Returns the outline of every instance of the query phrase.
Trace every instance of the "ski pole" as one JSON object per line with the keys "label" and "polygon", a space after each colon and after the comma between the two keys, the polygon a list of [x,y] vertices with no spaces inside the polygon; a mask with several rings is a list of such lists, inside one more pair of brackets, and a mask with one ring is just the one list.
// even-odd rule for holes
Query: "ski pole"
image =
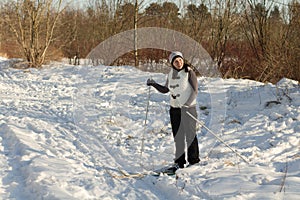
{"label": "ski pole", "polygon": [[200,121],[196,118],[189,112],[187,111],[186,113],[193,119],[203,127],[210,133],[215,137],[227,147],[238,156],[245,162],[248,164],[250,164],[244,157],[231,147],[221,138],[218,136],[206,126]]}
{"label": "ski pole", "polygon": [[146,114],[144,124],[144,129],[142,137],[141,153],[140,157],[142,158],[142,156],[144,149],[144,142],[145,138],[144,137],[146,130],[147,125],[148,113],[149,109],[150,95],[150,86],[148,86],[148,97],[146,109]]}

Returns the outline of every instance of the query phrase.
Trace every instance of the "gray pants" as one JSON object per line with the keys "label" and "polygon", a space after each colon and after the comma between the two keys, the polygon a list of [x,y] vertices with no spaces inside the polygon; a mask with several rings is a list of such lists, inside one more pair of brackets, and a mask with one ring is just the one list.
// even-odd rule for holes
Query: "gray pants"
{"label": "gray pants", "polygon": [[196,121],[190,117],[187,113],[188,112],[197,118],[197,116],[196,107],[186,108],[175,108],[171,107],[170,110],[170,117],[172,128],[173,135],[175,143],[175,163],[179,163],[179,167],[183,168],[186,161],[185,157],[186,151],[185,153],[186,146],[187,148],[188,161],[191,165],[192,164],[198,163],[200,161],[199,156],[199,152],[198,141],[196,135]]}

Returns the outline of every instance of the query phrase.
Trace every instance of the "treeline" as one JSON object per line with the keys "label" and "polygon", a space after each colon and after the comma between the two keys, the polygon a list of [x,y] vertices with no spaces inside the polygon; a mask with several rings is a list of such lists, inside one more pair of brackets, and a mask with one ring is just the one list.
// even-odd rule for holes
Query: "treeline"
{"label": "treeline", "polygon": [[[263,0],[223,0],[181,1],[177,4],[169,1],[161,1],[157,3],[146,4],[146,1],[104,0],[89,0],[85,7],[63,6],[62,0],[45,0],[41,1],[21,0],[2,2],[0,13],[1,17],[0,52],[10,57],[23,57],[31,67],[39,67],[48,60],[58,59],[64,57],[70,58],[78,57],[83,58],[96,46],[110,37],[124,31],[134,29],[135,25],[139,28],[144,27],[160,27],[175,30],[187,35],[198,42],[206,49],[218,66],[224,77],[247,78],[264,82],[268,81],[275,82],[284,77],[300,80],[300,2],[293,0],[288,3],[281,3],[281,1]],[[168,52],[157,49],[138,49],[139,63],[152,62],[161,62],[162,57],[166,59]],[[113,64],[134,64],[134,52],[129,52]]]}

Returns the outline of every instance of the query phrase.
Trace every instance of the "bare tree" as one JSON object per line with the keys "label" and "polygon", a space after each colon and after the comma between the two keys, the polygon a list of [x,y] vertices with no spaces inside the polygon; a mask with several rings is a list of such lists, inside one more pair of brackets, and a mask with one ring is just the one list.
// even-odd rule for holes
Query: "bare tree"
{"label": "bare tree", "polygon": [[[2,0],[0,12],[0,43],[1,51],[11,56],[21,56],[15,52],[21,50],[29,66],[38,67],[47,59],[53,48],[59,50],[64,57],[73,57],[80,52],[81,57],[85,57],[95,46],[112,36],[121,32],[142,27],[160,27],[173,29],[186,34],[205,46],[211,56],[218,64],[222,73],[232,77],[244,77],[258,80],[275,82],[284,76],[298,80],[300,79],[299,58],[300,54],[299,45],[299,21],[300,6],[297,0],[293,0],[288,4],[277,1],[259,0],[190,0],[188,5],[182,4],[179,9],[177,4],[182,3],[182,0],[175,2],[162,0],[147,5],[145,0],[89,0],[86,8],[79,7],[75,11],[73,6],[68,11],[61,7],[62,0]],[[130,37],[130,44],[134,50],[116,60],[115,64],[130,64],[138,66],[140,62],[154,61],[159,63],[159,58],[167,57],[168,52],[151,49],[141,49],[137,42],[141,40],[136,31],[134,36]],[[21,48],[15,48],[17,43]]]}
{"label": "bare tree", "polygon": [[262,1],[252,0],[248,0],[244,5],[245,6],[244,13],[244,17],[245,21],[242,24],[244,30],[244,34],[246,37],[251,47],[252,51],[255,56],[258,73],[260,74],[256,80],[265,81],[271,76],[272,70],[271,65],[269,61],[271,59],[270,48],[270,42],[271,36],[269,16],[271,9],[273,5],[264,0]]}
{"label": "bare tree", "polygon": [[138,67],[139,63],[138,54],[138,37],[137,39],[138,35],[137,33],[138,25],[138,19],[139,7],[138,0],[135,0],[135,3],[134,8],[135,6],[134,13],[134,47],[135,67]]}
{"label": "bare tree", "polygon": [[61,35],[57,39],[54,45],[55,45],[56,49],[59,49],[63,54],[63,55],[69,59],[69,63],[75,65],[79,64],[80,53],[80,49],[79,42],[78,43],[80,29],[79,28],[81,22],[82,24],[82,19],[84,14],[80,10],[76,10],[73,8],[69,8],[71,9],[66,9],[66,11],[62,13],[58,25],[57,29],[56,27],[55,35],[57,36]]}
{"label": "bare tree", "polygon": [[237,0],[217,0],[213,2],[210,2],[210,6],[212,11],[211,22],[212,27],[211,30],[211,35],[210,40],[211,50],[210,50],[212,58],[216,61],[219,68],[222,67],[226,54],[226,46],[229,39],[232,28],[233,23],[235,19],[233,18],[233,14],[235,11],[237,3]]}
{"label": "bare tree", "polygon": [[42,0],[38,1],[28,0],[18,0],[16,1],[12,1],[5,6],[6,10],[4,18],[5,22],[9,27],[15,38],[18,44],[21,46],[23,55],[26,60],[29,67],[41,67],[44,63],[46,58],[47,52],[54,40],[54,31],[57,25],[58,20],[62,10],[61,6],[62,0]]}
{"label": "bare tree", "polygon": [[199,42],[203,42],[201,41],[207,36],[208,28],[210,24],[208,22],[211,17],[207,7],[204,3],[205,0],[202,0],[202,2],[198,7],[194,4],[191,4],[187,5],[186,9],[186,13],[184,17],[184,25],[183,29],[185,30],[185,33],[194,39]]}
{"label": "bare tree", "polygon": [[288,26],[287,31],[286,43],[283,44],[286,46],[285,56],[287,61],[286,62],[286,66],[285,67],[289,69],[289,76],[287,77],[290,77],[296,80],[300,81],[300,66],[299,62],[300,58],[300,2],[293,0],[289,6],[289,10],[288,15],[289,22]]}

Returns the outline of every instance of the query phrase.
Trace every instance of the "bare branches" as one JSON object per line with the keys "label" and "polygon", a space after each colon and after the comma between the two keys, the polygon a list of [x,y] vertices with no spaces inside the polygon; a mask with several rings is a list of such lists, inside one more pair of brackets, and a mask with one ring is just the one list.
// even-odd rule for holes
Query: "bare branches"
{"label": "bare branches", "polygon": [[[238,77],[275,82],[282,77],[286,77],[300,80],[300,67],[299,63],[300,53],[300,33],[300,5],[297,0],[287,4],[280,4],[276,1],[258,0],[214,0],[188,1],[180,0],[178,4],[172,2],[162,1],[146,4],[144,0],[88,0],[87,7],[67,7],[62,8],[62,0],[16,0],[3,2],[0,12],[1,37],[0,52],[19,57],[18,51],[21,51],[23,56],[30,66],[39,67],[47,60],[52,52],[56,51],[60,56],[71,58],[78,56],[85,57],[96,46],[110,37],[124,31],[146,27],[157,27],[170,29],[182,32],[204,46],[218,66],[224,76],[229,77]],[[164,50],[140,49],[136,41],[133,45],[135,50],[126,54],[114,63],[137,65],[146,62],[160,62],[168,54]]]}
{"label": "bare branches", "polygon": [[28,67],[40,67],[45,61],[47,51],[49,47],[52,43],[54,38],[54,30],[57,24],[58,19],[62,11],[61,6],[62,1],[49,0],[39,1],[35,2],[30,0],[17,0],[19,1],[12,2],[6,7],[5,18],[5,22],[9,27],[22,49],[23,55],[28,63]]}

